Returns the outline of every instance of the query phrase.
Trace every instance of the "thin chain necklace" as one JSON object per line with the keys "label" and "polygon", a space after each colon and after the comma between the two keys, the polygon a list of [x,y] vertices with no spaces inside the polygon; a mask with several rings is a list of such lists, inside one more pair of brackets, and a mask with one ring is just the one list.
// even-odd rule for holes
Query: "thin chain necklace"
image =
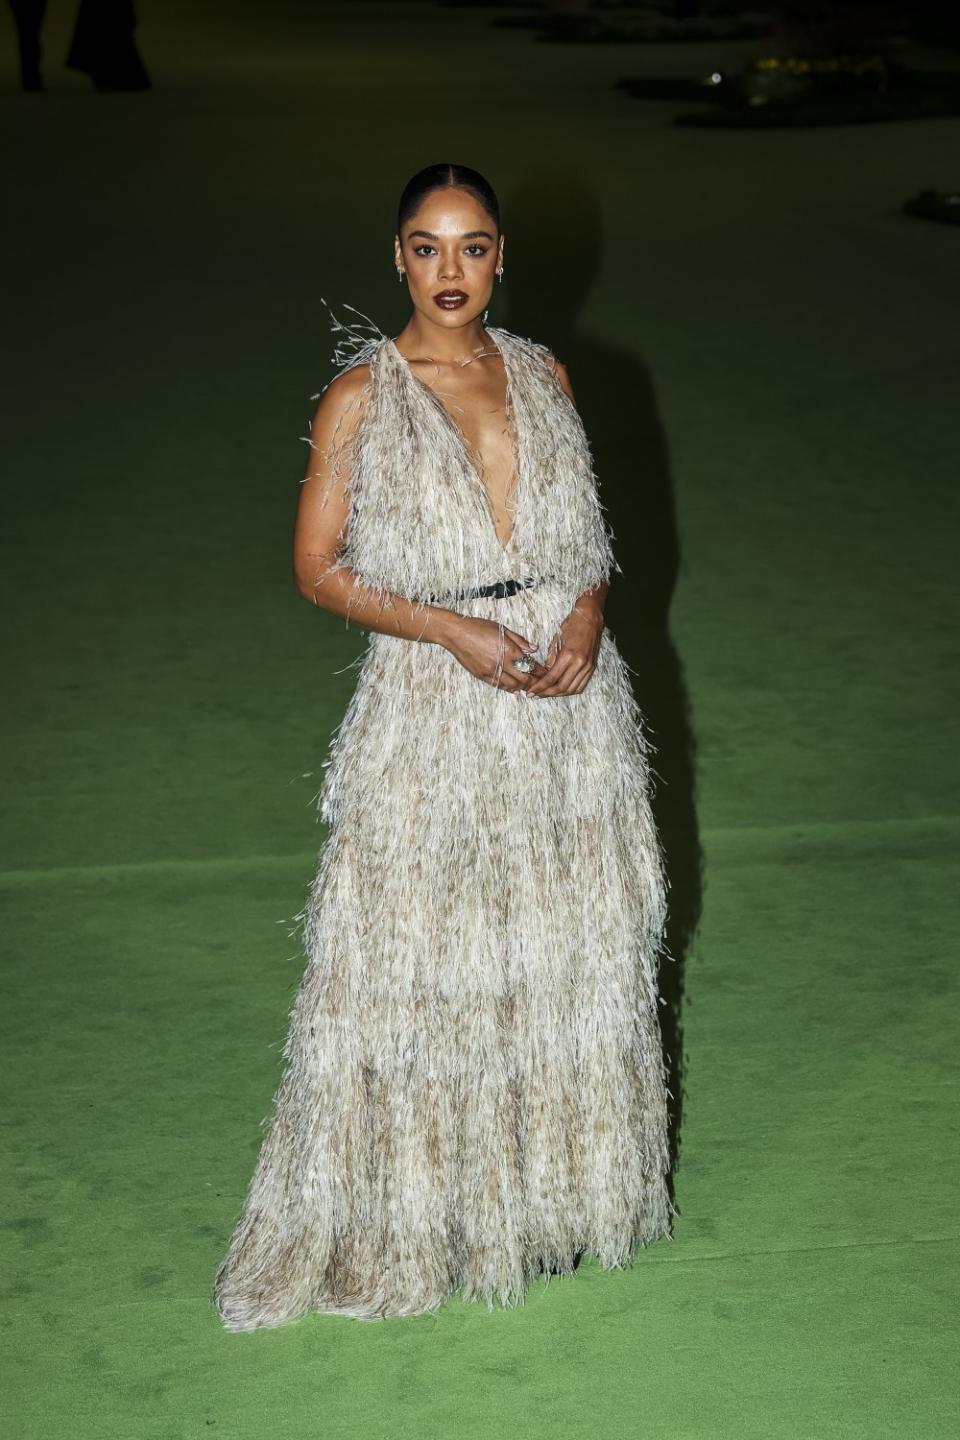
{"label": "thin chain necklace", "polygon": [[454,359],[450,360],[444,360],[428,356],[419,357],[411,363],[431,363],[437,365],[448,364],[463,368],[474,360],[486,356],[499,356],[501,352],[496,348],[490,350],[481,348],[465,359],[461,360]]}

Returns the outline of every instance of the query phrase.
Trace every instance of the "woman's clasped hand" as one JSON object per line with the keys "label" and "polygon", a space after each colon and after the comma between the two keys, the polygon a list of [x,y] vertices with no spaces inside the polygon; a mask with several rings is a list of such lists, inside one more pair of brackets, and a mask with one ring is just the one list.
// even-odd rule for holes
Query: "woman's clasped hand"
{"label": "woman's clasped hand", "polygon": [[536,649],[525,637],[508,627],[483,618],[465,618],[447,644],[449,651],[475,677],[497,688],[522,693],[531,698],[543,698],[583,693],[594,671],[604,626],[603,612],[599,605],[578,602],[551,640],[544,663],[534,659],[528,672],[516,668],[514,662]]}

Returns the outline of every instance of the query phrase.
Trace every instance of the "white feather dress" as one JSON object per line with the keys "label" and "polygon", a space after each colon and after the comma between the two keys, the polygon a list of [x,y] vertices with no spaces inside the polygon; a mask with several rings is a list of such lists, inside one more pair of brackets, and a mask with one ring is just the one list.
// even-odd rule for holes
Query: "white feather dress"
{"label": "white feather dress", "polygon": [[[651,746],[615,639],[604,629],[595,671],[583,694],[530,700],[477,680],[443,647],[370,631],[353,696],[329,750],[318,804],[329,829],[299,923],[307,964],[290,1018],[283,1075],[249,1191],[215,1284],[214,1300],[225,1328],[238,1332],[288,1322],[312,1310],[372,1319],[433,1311],[459,1290],[463,1300],[519,1304],[536,1274],[570,1271],[582,1251],[610,1270],[630,1263],[638,1247],[671,1233],[666,1079],[658,1014],[657,969],[664,949],[667,879],[649,801]],[[554,375],[545,346],[487,325],[508,374],[508,412],[517,461],[513,534],[506,546],[498,539],[486,490],[450,412],[375,324],[336,324],[338,368],[370,364],[364,419],[340,458],[351,500],[339,564],[353,568],[371,588],[420,601],[509,578],[535,577],[540,583],[511,595],[439,603],[505,623],[537,645],[541,656],[578,596],[618,570],[582,421]]]}

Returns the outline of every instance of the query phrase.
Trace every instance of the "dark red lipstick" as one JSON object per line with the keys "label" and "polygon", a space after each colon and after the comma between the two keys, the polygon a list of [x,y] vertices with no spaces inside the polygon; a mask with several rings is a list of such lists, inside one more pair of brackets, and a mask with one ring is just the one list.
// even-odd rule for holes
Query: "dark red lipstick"
{"label": "dark red lipstick", "polygon": [[469,297],[466,293],[458,289],[447,289],[436,294],[433,298],[436,304],[441,308],[448,310],[454,310],[466,303]]}

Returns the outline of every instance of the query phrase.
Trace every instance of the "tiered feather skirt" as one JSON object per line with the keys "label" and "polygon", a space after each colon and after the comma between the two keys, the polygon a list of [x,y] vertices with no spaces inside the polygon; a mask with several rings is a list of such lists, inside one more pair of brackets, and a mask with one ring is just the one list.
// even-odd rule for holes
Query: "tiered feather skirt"
{"label": "tiered feather skirt", "polygon": [[[638,1247],[669,1233],[666,1076],[658,1017],[657,973],[666,916],[666,878],[650,808],[650,752],[624,663],[609,632],[604,631],[595,672],[583,694],[537,699],[478,681],[442,647],[372,633],[353,696],[331,747],[319,803],[329,831],[300,921],[307,965],[290,1019],[284,1073],[245,1205],[216,1281],[215,1302],[228,1330],[278,1325],[314,1310],[372,1319],[433,1311],[459,1290],[462,1300],[517,1305],[535,1275],[570,1271],[582,1252],[613,1269],[630,1263]],[[569,597],[547,583],[535,591],[462,602],[462,612],[496,619],[543,645],[569,608]]]}

